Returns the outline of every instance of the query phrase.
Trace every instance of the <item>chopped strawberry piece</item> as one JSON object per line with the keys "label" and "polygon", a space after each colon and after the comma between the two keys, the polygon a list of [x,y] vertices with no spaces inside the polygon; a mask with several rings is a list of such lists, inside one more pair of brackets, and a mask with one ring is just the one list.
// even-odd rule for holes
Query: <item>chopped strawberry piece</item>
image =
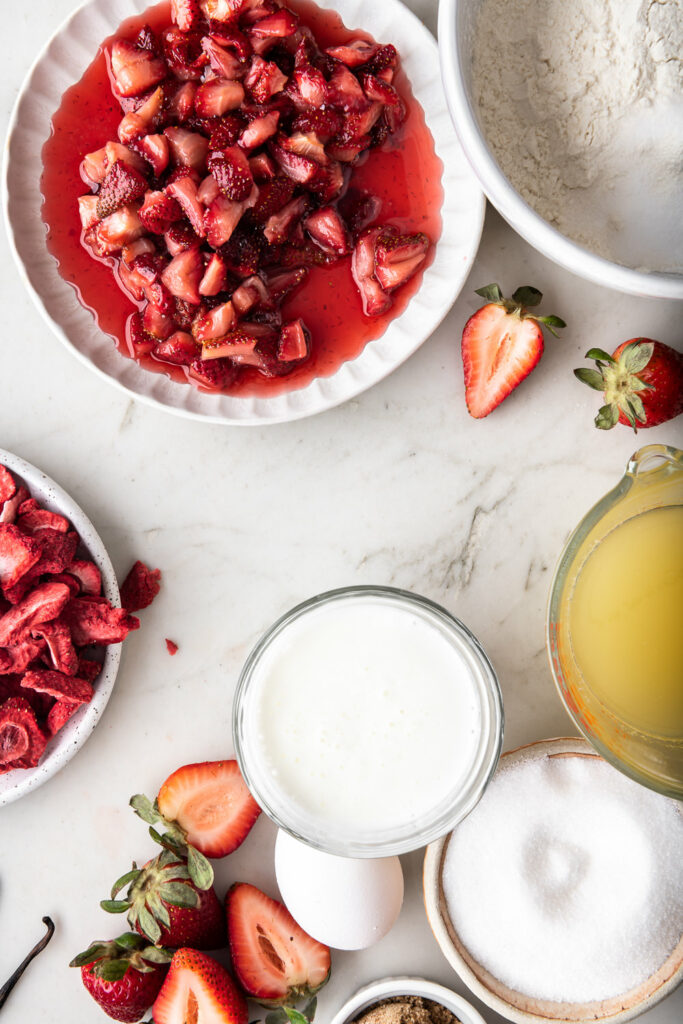
{"label": "chopped strawberry piece", "polygon": [[298,184],[308,184],[318,175],[319,165],[314,161],[308,158],[289,151],[279,143],[285,141],[286,137],[279,135],[276,142],[270,141],[269,148],[271,153],[285,174]]}
{"label": "chopped strawberry piece", "polygon": [[249,158],[249,164],[252,175],[255,181],[259,183],[263,181],[267,181],[276,176],[277,172],[275,164],[267,154],[263,152]]}
{"label": "chopped strawberry piece", "polygon": [[252,120],[239,137],[239,143],[242,148],[246,150],[253,149],[262,145],[277,132],[280,115],[279,111],[272,111],[268,113]]}
{"label": "chopped strawberry piece", "polygon": [[108,170],[97,196],[97,216],[101,221],[117,210],[143,195],[147,187],[147,183],[143,175],[122,161],[115,161]]}
{"label": "chopped strawberry piece", "polygon": [[202,12],[209,18],[220,22],[225,21],[230,21],[238,16],[247,3],[247,0],[199,0]]}
{"label": "chopped strawberry piece", "polygon": [[416,272],[424,261],[430,244],[426,235],[419,233],[407,236],[383,231],[378,235],[375,244],[375,276],[383,290],[391,291],[403,284]]}
{"label": "chopped strawberry piece", "polygon": [[188,32],[196,28],[199,22],[201,15],[199,5],[197,0],[171,0],[171,15],[174,21],[181,31]]}
{"label": "chopped strawberry piece", "polygon": [[244,128],[245,120],[241,115],[229,114],[217,119],[213,119],[212,124],[210,138],[210,151],[221,150],[236,144]]}
{"label": "chopped strawberry piece", "polygon": [[37,764],[46,746],[47,739],[38,725],[35,715],[28,701],[20,697],[10,697],[0,707],[0,766],[14,768],[20,760],[24,762],[23,766],[33,766]]}
{"label": "chopped strawberry piece", "polygon": [[254,185],[247,157],[243,151],[237,147],[229,147],[219,152],[212,153],[209,159],[209,168],[221,191],[227,198],[239,202],[243,202],[248,198]]}
{"label": "chopped strawberry piece", "polygon": [[123,262],[128,266],[132,266],[140,255],[156,255],[157,250],[154,241],[148,237],[142,237],[131,243],[130,245],[123,248],[121,255]]}
{"label": "chopped strawberry piece", "polygon": [[161,570],[157,569],[151,569],[138,559],[133,565],[121,587],[121,599],[123,608],[130,613],[141,610],[149,606],[160,591]]}
{"label": "chopped strawberry piece", "polygon": [[342,256],[350,252],[352,248],[350,235],[339,214],[334,207],[328,206],[312,212],[303,220],[303,225],[315,242],[328,252]]}
{"label": "chopped strawberry piece", "polygon": [[203,345],[201,359],[207,361],[228,358],[240,358],[253,353],[259,339],[248,332],[249,325],[244,324],[224,336],[208,341]]}
{"label": "chopped strawberry piece", "polygon": [[271,899],[253,885],[244,883],[233,885],[227,894],[226,905],[230,949],[233,966],[239,982],[246,993],[257,999],[279,1004],[310,996],[320,989],[328,979],[330,970],[330,952],[328,947],[316,941],[301,929],[284,905]]}
{"label": "chopped strawberry piece", "polygon": [[324,117],[325,111],[321,111],[327,96],[327,84],[321,71],[309,65],[295,70],[292,75],[286,91],[296,107],[305,111],[311,108],[310,113],[320,112]]}
{"label": "chopped strawberry piece", "polygon": [[264,104],[273,96],[284,89],[287,82],[287,76],[283,73],[275,62],[269,62],[258,56],[254,56],[249,70],[244,80],[244,85],[257,103]]}
{"label": "chopped strawberry piece", "polygon": [[107,172],[108,160],[106,147],[103,147],[96,151],[86,154],[80,166],[80,173],[83,180],[88,184],[98,184],[102,182]]}
{"label": "chopped strawberry piece", "polygon": [[299,21],[295,14],[283,7],[271,14],[259,19],[250,29],[250,37],[265,38],[284,38],[292,35],[297,30]]}
{"label": "chopped strawberry piece", "polygon": [[93,691],[90,683],[59,671],[49,670],[33,670],[25,673],[22,682],[22,687],[52,696],[60,701],[64,701],[78,705],[87,703],[91,700]]}
{"label": "chopped strawberry piece", "polygon": [[198,246],[200,240],[189,224],[190,223],[173,223],[170,227],[164,234],[164,239],[167,249],[171,256],[176,256],[180,253]]}
{"label": "chopped strawberry piece", "polygon": [[233,306],[238,316],[242,317],[253,308],[272,308],[273,304],[269,290],[262,278],[256,275],[245,279],[233,293],[231,300]]}
{"label": "chopped strawberry piece", "polygon": [[303,268],[282,271],[268,275],[268,287],[273,300],[277,302],[282,300],[289,293],[303,283],[307,276],[307,270]]}
{"label": "chopped strawberry piece", "polygon": [[106,164],[107,172],[116,161],[120,162],[143,174],[147,173],[148,168],[144,157],[130,147],[114,141],[110,141],[105,144]]}
{"label": "chopped strawberry piece", "polygon": [[265,182],[258,187],[258,198],[252,210],[252,217],[256,222],[265,224],[271,216],[281,210],[292,199],[295,184],[289,177],[277,177],[272,180]]}
{"label": "chopped strawberry piece", "polygon": [[372,228],[362,233],[357,242],[353,252],[351,267],[354,280],[359,290],[363,305],[363,310],[366,316],[377,316],[387,311],[392,305],[392,297],[385,293],[374,276],[375,266],[375,241],[381,233],[382,228]]}
{"label": "chopped strawberry piece", "polygon": [[12,475],[4,465],[0,464],[0,506],[14,496],[16,492],[16,484]]}
{"label": "chopped strawberry piece", "polygon": [[47,717],[47,728],[50,736],[56,735],[66,723],[78,710],[81,705],[65,700],[58,700],[49,711]]}
{"label": "chopped strawberry piece", "polygon": [[212,174],[208,174],[203,180],[200,185],[197,192],[197,197],[200,203],[205,206],[210,206],[214,199],[220,194],[220,190],[216,181]]}
{"label": "chopped strawberry piece", "polygon": [[129,317],[126,324],[126,339],[130,350],[137,355],[147,354],[151,352],[154,346],[154,341],[144,328],[143,317],[138,311]]}
{"label": "chopped strawberry piece", "polygon": [[369,42],[362,39],[356,39],[344,44],[326,48],[325,53],[336,60],[341,62],[350,68],[355,68],[365,64],[378,52],[379,48],[378,44]]}
{"label": "chopped strawberry piece", "polygon": [[145,230],[134,206],[124,206],[100,222],[96,229],[97,239],[104,245],[107,252],[115,252],[128,245],[143,235]]}
{"label": "chopped strawberry piece", "polygon": [[191,132],[179,127],[170,127],[165,129],[164,133],[169,142],[172,158],[176,164],[192,168],[199,171],[205,167],[209,143],[203,135]]}
{"label": "chopped strawberry piece", "polygon": [[38,586],[20,602],[0,617],[0,646],[10,646],[20,640],[21,635],[25,630],[43,622],[51,621],[59,616],[65,607],[71,596],[70,588],[62,583],[47,582]]}
{"label": "chopped strawberry piece", "polygon": [[203,237],[205,233],[204,220],[204,209],[198,197],[198,189],[191,177],[186,176],[173,182],[166,187],[166,194],[174,198],[182,209],[198,237]]}
{"label": "chopped strawberry piece", "polygon": [[365,73],[360,75],[360,81],[367,98],[390,106],[398,105],[401,101],[399,96],[394,87],[372,74]]}
{"label": "chopped strawberry piece", "polygon": [[299,222],[307,207],[308,201],[305,196],[298,196],[292,200],[280,210],[269,217],[265,225],[264,232],[265,238],[272,244],[280,243],[287,239],[294,225]]}
{"label": "chopped strawberry piece", "polygon": [[236,317],[232,302],[228,301],[197,317],[192,324],[192,333],[194,338],[203,344],[210,340],[220,338],[227,334],[232,329],[236,322]]}
{"label": "chopped strawberry piece", "polygon": [[172,223],[180,219],[183,211],[177,200],[170,194],[160,191],[147,191],[142,206],[138,212],[139,219],[146,230],[156,234],[164,234]]}
{"label": "chopped strawberry piece", "polygon": [[0,524],[0,585],[4,589],[13,587],[41,558],[41,548],[37,541],[30,536],[26,536],[17,526],[10,524]]}
{"label": "chopped strawberry piece", "polygon": [[230,240],[237,226],[244,211],[244,207],[242,203],[235,202],[220,194],[211,204],[204,214],[204,221],[208,243],[215,249],[219,248]]}
{"label": "chopped strawberry piece", "polygon": [[79,582],[81,592],[88,595],[93,595],[100,596],[102,587],[101,574],[99,568],[91,561],[80,559],[73,559],[67,567],[66,571],[76,577]]}
{"label": "chopped strawberry piece", "polygon": [[200,32],[196,31],[185,33],[176,27],[172,27],[163,32],[162,37],[164,56],[169,67],[177,79],[188,81],[200,79],[209,60],[201,47],[202,39]]}
{"label": "chopped strawberry piece", "polygon": [[166,637],[165,641],[166,647],[169,655],[174,656],[177,652],[179,648],[177,644],[172,640]]}
{"label": "chopped strawberry piece", "polygon": [[168,141],[163,134],[149,134],[137,140],[136,145],[139,150],[150,164],[155,177],[159,177],[166,169],[168,165],[170,157],[170,151]]}
{"label": "chopped strawberry piece", "polygon": [[165,340],[155,346],[154,351],[155,358],[178,365],[188,366],[201,355],[201,347],[188,332],[176,331]]}
{"label": "chopped strawberry piece", "polygon": [[387,68],[396,68],[398,65],[398,54],[396,48],[391,44],[380,46],[368,63],[368,70],[375,74],[379,74],[383,70]]}
{"label": "chopped strawberry piece", "polygon": [[227,276],[226,267],[221,257],[215,252],[209,260],[202,278],[199,285],[199,293],[203,296],[212,296],[217,294],[226,287]]}
{"label": "chopped strawberry piece", "polygon": [[31,533],[48,528],[65,534],[69,529],[69,523],[64,517],[47,509],[40,508],[36,501],[32,500],[23,503],[19,508],[19,517],[16,524],[26,532]]}
{"label": "chopped strawberry piece", "polygon": [[91,228],[98,222],[99,218],[97,211],[98,198],[94,195],[87,195],[78,198],[79,215],[83,229]]}
{"label": "chopped strawberry piece", "polygon": [[125,114],[118,128],[118,137],[123,144],[129,143],[152,131],[158,124],[163,110],[164,102],[164,91],[160,85],[149,95],[139,107]]}
{"label": "chopped strawberry piece", "polygon": [[216,40],[208,35],[202,39],[202,46],[208,58],[211,68],[221,79],[233,81],[241,77],[245,70],[245,65],[237,56],[220,46]]}
{"label": "chopped strawberry piece", "polygon": [[188,371],[189,377],[196,381],[199,386],[212,391],[225,387],[235,379],[238,371],[231,361],[219,359],[208,361],[202,358],[197,358],[191,365]]}
{"label": "chopped strawberry piece", "polygon": [[175,123],[181,123],[187,121],[192,115],[194,111],[194,99],[198,85],[193,81],[186,81],[179,84],[172,93],[167,104],[168,119]]}
{"label": "chopped strawberry piece", "polygon": [[329,160],[321,141],[314,132],[304,133],[295,131],[291,136],[278,135],[278,144],[287,152],[308,158],[320,165],[326,165]]}
{"label": "chopped strawberry piece", "polygon": [[203,275],[203,262],[199,249],[191,248],[183,251],[174,257],[166,267],[161,276],[162,281],[171,294],[192,304],[198,305],[201,300],[198,289],[199,284]]}
{"label": "chopped strawberry piece", "polygon": [[331,108],[303,112],[297,115],[292,124],[292,130],[308,134],[313,132],[321,141],[326,142],[341,131],[344,119],[341,113]]}
{"label": "chopped strawberry piece", "polygon": [[277,354],[278,359],[284,362],[298,362],[307,358],[310,350],[310,333],[302,320],[298,319],[283,325],[280,332],[280,337]]}
{"label": "chopped strawberry piece", "polygon": [[350,188],[345,194],[339,205],[342,214],[352,233],[356,235],[377,219],[381,211],[382,204],[379,198],[366,192]]}
{"label": "chopped strawberry piece", "polygon": [[358,80],[348,68],[343,63],[337,63],[327,84],[326,93],[326,102],[331,105],[339,107],[348,112],[358,112],[364,110],[368,107],[368,101],[365,96]]}
{"label": "chopped strawberry piece", "polygon": [[135,44],[123,39],[117,39],[112,46],[110,56],[111,67],[116,89],[119,95],[124,97],[140,95],[159,83],[166,77],[167,69],[163,60],[157,57],[149,50],[138,48]]}
{"label": "chopped strawberry piece", "polygon": [[130,631],[138,629],[140,624],[137,618],[127,613],[125,609],[115,608],[98,598],[82,596],[71,599],[64,610],[63,617],[70,629],[74,643],[79,647],[91,644],[106,645],[123,642]]}
{"label": "chopped strawberry piece", "polygon": [[167,339],[173,332],[176,326],[173,314],[164,312],[150,302],[145,308],[143,314],[143,324],[144,330],[156,340],[163,341]]}
{"label": "chopped strawberry piece", "polygon": [[238,109],[244,99],[244,89],[239,82],[225,78],[217,78],[206,82],[198,88],[194,101],[195,110],[200,117],[219,117],[231,110]]}

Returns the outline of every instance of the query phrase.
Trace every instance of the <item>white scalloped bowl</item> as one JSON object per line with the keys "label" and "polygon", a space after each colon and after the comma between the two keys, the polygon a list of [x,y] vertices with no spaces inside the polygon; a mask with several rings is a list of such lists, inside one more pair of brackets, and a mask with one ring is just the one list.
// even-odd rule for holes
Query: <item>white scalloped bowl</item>
{"label": "white scalloped bowl", "polygon": [[[103,667],[94,684],[94,693],[90,702],[79,709],[48,744],[40,762],[35,768],[19,769],[0,775],[0,807],[16,800],[39,787],[59,771],[80,749],[93,731],[107,704],[115,682],[121,657],[121,644],[104,647]],[[25,484],[33,496],[45,507],[66,517],[80,535],[82,545],[101,572],[103,594],[114,606],[120,606],[120,596],[115,572],[105,547],[91,522],[69,494],[43,472],[13,453],[0,449],[0,462]]]}
{"label": "white scalloped bowl", "polygon": [[50,133],[50,118],[59,106],[63,92],[80,77],[95,55],[99,45],[124,19],[150,6],[143,0],[88,0],[56,33],[31,68],[12,113],[3,180],[3,202],[10,240],[23,280],[37,306],[58,337],[84,363],[137,398],[172,412],[212,422],[257,425],[295,420],[329,409],[363,392],[405,361],[435,330],[459,294],[476,255],[483,225],[485,199],[455,135],[443,94],[436,41],[423,24],[398,0],[367,4],[362,0],[318,0],[319,6],[336,10],[347,26],[360,26],[378,39],[396,44],[414,93],[422,107],[443,166],[442,232],[432,264],[427,268],[418,291],[381,337],[367,344],[360,356],[343,364],[332,376],[316,379],[304,387],[270,397],[244,397],[203,393],[185,383],[173,382],[163,374],[143,370],[136,362],[120,354],[110,337],[98,329],[91,314],[79,304],[73,288],[59,276],[55,260],[46,250],[44,225],[40,217],[41,148]]}

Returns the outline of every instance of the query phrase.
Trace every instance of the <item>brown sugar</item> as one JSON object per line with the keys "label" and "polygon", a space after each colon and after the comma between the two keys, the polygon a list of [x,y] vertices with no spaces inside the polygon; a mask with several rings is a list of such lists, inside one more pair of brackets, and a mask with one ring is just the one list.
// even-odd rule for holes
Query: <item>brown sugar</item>
{"label": "brown sugar", "polygon": [[459,1020],[452,1012],[442,1005],[421,997],[412,995],[407,995],[386,999],[374,1005],[357,1018],[354,1024],[460,1024]]}

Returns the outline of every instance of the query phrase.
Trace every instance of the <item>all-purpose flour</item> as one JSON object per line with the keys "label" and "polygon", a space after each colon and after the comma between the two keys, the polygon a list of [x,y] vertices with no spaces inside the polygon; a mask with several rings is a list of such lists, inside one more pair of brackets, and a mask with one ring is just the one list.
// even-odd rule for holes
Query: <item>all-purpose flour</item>
{"label": "all-purpose flour", "polygon": [[565,234],[598,253],[626,265],[656,270],[683,270],[683,0],[483,0],[477,17],[473,53],[474,97],[485,134],[499,164],[518,191],[545,218]]}

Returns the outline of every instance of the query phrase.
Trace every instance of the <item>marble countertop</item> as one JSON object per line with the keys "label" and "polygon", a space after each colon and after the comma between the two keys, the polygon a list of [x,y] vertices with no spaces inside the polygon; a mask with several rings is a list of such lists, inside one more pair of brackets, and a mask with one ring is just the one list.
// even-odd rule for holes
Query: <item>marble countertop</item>
{"label": "marble countertop", "polygon": [[[163,569],[163,590],[124,648],[121,670],[108,708],[89,742],[59,774],[38,791],[0,810],[0,982],[42,934],[41,916],[51,914],[58,933],[7,1001],[2,1024],[74,1019],[89,1024],[105,1020],[65,964],[92,939],[116,933],[116,925],[98,907],[114,879],[151,849],[144,826],[126,806],[131,793],[154,793],[169,771],[184,763],[231,755],[230,699],[242,661],[259,634],[289,606],[317,592],[349,583],[384,583],[415,590],[445,605],[472,629],[489,653],[502,683],[507,721],[505,747],[573,731],[553,687],[544,647],[544,613],[553,566],[568,534],[592,504],[616,483],[632,450],[650,441],[683,445],[683,419],[635,436],[623,427],[602,434],[591,426],[599,397],[576,382],[571,372],[591,345],[610,349],[626,338],[644,334],[681,347],[681,304],[623,296],[575,278],[536,253],[489,207],[480,252],[462,294],[437,332],[402,368],[360,398],[312,420],[254,430],[209,426],[180,419],[133,402],[80,364],[51,335],[23,290],[3,235],[0,239],[0,299],[4,323],[0,362],[0,444],[42,468],[72,494],[97,526],[121,578],[137,557]],[[475,422],[465,411],[459,341],[462,325],[479,303],[472,289],[496,280],[508,292],[528,282],[545,292],[545,308],[570,324],[559,340],[549,339],[543,360],[530,379],[489,418]],[[405,857],[406,903],[394,931],[368,953],[334,954],[332,980],[319,999],[321,1024],[362,984],[386,975],[410,973],[429,977],[468,994],[441,954],[425,920],[421,898],[421,852]],[[2,131],[28,65],[52,32],[74,7],[74,0],[37,0],[14,8],[0,71]],[[262,818],[245,846],[216,869],[221,886],[243,879],[274,891],[272,856],[275,828]],[[641,1019],[648,1024],[678,1024],[683,1017],[683,987]],[[411,5],[435,30],[436,2],[412,0]],[[168,657],[165,636],[179,643],[178,656]],[[488,1024],[502,1020],[483,1007]]]}

